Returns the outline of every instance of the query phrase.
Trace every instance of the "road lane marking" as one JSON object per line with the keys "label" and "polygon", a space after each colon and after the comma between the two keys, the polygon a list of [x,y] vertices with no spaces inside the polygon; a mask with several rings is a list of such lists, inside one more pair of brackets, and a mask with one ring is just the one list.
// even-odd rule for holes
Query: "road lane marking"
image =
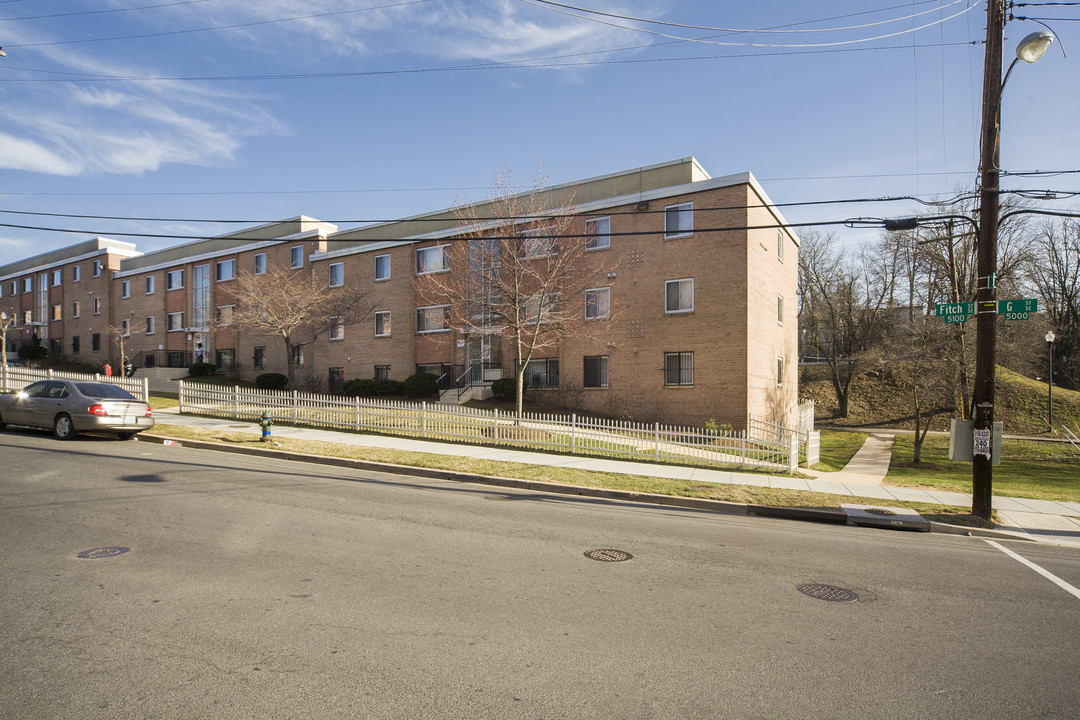
{"label": "road lane marking", "polygon": [[986,542],[1000,550],[1004,553],[1030,568],[1079,599],[1080,599],[1080,590],[1054,575],[1048,571],[1024,558],[994,541],[983,538]]}

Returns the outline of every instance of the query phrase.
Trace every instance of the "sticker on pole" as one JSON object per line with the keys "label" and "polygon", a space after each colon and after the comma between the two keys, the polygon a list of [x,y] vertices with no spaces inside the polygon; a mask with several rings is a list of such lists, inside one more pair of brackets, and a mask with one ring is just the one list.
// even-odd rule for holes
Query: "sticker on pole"
{"label": "sticker on pole", "polygon": [[987,429],[975,429],[973,432],[973,455],[981,455],[988,459],[991,459],[991,431],[988,427]]}

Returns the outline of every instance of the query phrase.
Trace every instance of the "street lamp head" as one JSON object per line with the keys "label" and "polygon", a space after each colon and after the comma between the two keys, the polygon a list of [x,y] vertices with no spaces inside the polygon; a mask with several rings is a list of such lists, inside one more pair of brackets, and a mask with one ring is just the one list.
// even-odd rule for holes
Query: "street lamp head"
{"label": "street lamp head", "polygon": [[1053,33],[1046,30],[1041,30],[1028,35],[1021,40],[1016,49],[1016,58],[1030,64],[1038,61],[1050,47],[1054,39]]}
{"label": "street lamp head", "polygon": [[1053,343],[1055,339],[1055,336],[1052,330],[1046,333],[1045,338],[1046,342],[1049,343]]}

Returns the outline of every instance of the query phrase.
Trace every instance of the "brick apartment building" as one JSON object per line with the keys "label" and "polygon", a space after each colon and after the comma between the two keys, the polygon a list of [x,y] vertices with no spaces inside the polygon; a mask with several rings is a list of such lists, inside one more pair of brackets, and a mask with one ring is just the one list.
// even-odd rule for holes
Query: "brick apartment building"
{"label": "brick apartment building", "polygon": [[[545,189],[553,201],[573,191],[575,220],[569,232],[589,235],[589,252],[599,254],[608,269],[579,300],[589,310],[612,313],[602,337],[569,338],[528,365],[527,383],[543,400],[585,411],[696,425],[710,419],[742,429],[748,413],[796,423],[798,338],[796,312],[798,241],[750,173],[711,178],[693,157]],[[26,342],[40,342],[56,353],[93,365],[121,359],[106,329],[128,328],[125,352],[139,368],[183,367],[200,358],[249,378],[261,372],[285,372],[288,350],[280,339],[254,335],[227,322],[236,303],[230,289],[239,272],[257,273],[275,265],[365,289],[372,312],[354,324],[336,327],[311,345],[293,350],[298,385],[332,389],[342,378],[403,378],[422,370],[453,380],[481,362],[487,370],[472,377],[481,381],[513,373],[513,356],[489,336],[467,335],[446,326],[440,307],[425,305],[414,282],[419,271],[453,270],[452,248],[463,224],[450,209],[393,222],[340,231],[334,225],[300,217],[142,255],[130,244],[101,238],[0,267],[0,308],[18,320],[8,334],[9,352]],[[482,202],[473,207],[481,218],[490,209]]]}

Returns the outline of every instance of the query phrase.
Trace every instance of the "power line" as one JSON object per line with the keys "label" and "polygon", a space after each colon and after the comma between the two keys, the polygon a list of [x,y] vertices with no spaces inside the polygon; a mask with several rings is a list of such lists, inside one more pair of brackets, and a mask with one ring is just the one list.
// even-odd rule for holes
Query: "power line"
{"label": "power line", "polygon": [[140,10],[154,9],[184,5],[218,1],[216,0],[177,0],[179,1],[160,4],[127,8],[120,8],[101,10],[71,12],[46,15],[27,16],[10,18],[0,18],[0,22],[22,21],[92,15],[121,13]]}

